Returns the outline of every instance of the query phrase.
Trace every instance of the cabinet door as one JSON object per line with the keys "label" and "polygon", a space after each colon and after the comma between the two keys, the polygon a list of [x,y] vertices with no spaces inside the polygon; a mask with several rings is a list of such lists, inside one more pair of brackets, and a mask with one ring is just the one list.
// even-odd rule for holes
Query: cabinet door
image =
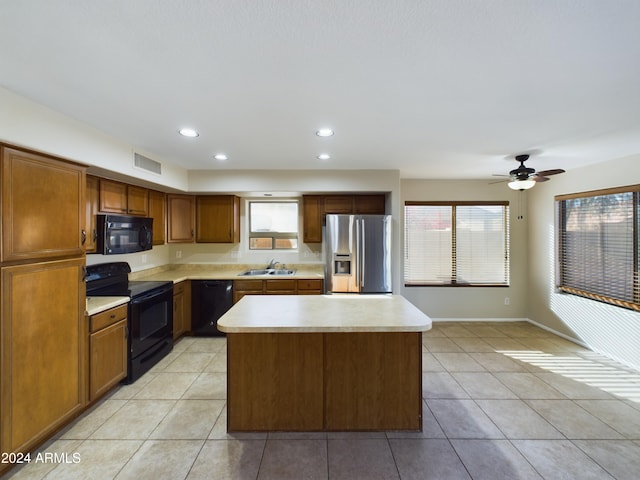
{"label": "cabinet door", "polygon": [[322,205],[323,197],[315,195],[305,195],[303,198],[303,241],[306,243],[322,243]]}
{"label": "cabinet door", "polygon": [[349,214],[353,213],[353,195],[329,195],[324,197],[324,214]]}
{"label": "cabinet door", "polygon": [[84,316],[85,304],[85,285],[83,279],[85,259],[83,258],[37,263],[2,268],[2,308],[1,327],[2,375],[0,383],[1,415],[0,449],[4,452],[27,452],[50,436],[53,432],[84,408],[86,393],[86,349],[88,330]]}
{"label": "cabinet door", "polygon": [[127,375],[127,320],[124,319],[90,335],[90,373],[89,400],[92,401],[98,398],[108,391]]}
{"label": "cabinet door", "polygon": [[167,194],[168,216],[168,234],[167,243],[193,243],[194,239],[195,209],[195,196],[185,195]]}
{"label": "cabinet door", "polygon": [[86,218],[85,205],[85,168],[80,166],[32,153],[6,147],[2,147],[2,232],[1,257],[3,262],[80,255],[84,254],[85,222]]}
{"label": "cabinet door", "polygon": [[149,210],[148,189],[139,186],[127,185],[127,211],[129,215],[134,215],[147,217],[149,214]]}
{"label": "cabinet door", "polygon": [[173,336],[174,340],[182,336],[185,332],[184,318],[185,308],[184,282],[174,285],[173,306],[174,309],[173,314]]}
{"label": "cabinet door", "polygon": [[374,195],[354,195],[354,214],[385,214],[385,206],[386,200],[384,194],[378,194]]}
{"label": "cabinet door", "polygon": [[122,215],[127,213],[127,185],[123,183],[111,180],[104,179],[100,179],[100,211],[106,213],[113,213]]}
{"label": "cabinet door", "polygon": [[165,243],[166,237],[166,194],[154,190],[150,190],[148,195],[149,201],[149,215],[153,220],[153,245],[161,245]]}
{"label": "cabinet door", "polygon": [[197,196],[196,201],[196,242],[203,243],[238,243],[240,240],[240,205],[238,197],[230,195],[213,195],[209,196]]}
{"label": "cabinet door", "polygon": [[87,232],[86,234],[85,251],[88,253],[95,253],[97,248],[97,227],[96,214],[98,213],[99,205],[99,178],[87,174],[86,179],[86,228]]}

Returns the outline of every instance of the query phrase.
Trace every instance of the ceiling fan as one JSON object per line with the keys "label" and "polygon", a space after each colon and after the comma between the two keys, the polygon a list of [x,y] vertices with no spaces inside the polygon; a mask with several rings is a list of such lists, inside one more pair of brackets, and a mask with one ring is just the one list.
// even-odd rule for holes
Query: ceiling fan
{"label": "ceiling fan", "polygon": [[[514,169],[509,172],[509,179],[504,181],[508,181],[509,188],[516,190],[526,190],[531,188],[538,182],[543,182],[549,180],[548,176],[565,173],[565,170],[561,169],[544,170],[536,173],[535,169],[527,167],[523,163],[529,159],[529,154],[522,154],[515,157],[516,161],[520,162],[520,166],[518,168]],[[503,175],[493,175],[496,176],[505,176]]]}

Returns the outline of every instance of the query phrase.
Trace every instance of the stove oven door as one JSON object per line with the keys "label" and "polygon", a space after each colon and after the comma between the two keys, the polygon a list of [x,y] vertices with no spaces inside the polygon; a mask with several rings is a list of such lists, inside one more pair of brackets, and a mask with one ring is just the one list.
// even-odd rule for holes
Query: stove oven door
{"label": "stove oven door", "polygon": [[133,298],[130,303],[129,317],[130,333],[130,352],[131,358],[135,358],[156,347],[161,342],[172,341],[173,333],[173,287],[171,283],[166,286],[158,288]]}

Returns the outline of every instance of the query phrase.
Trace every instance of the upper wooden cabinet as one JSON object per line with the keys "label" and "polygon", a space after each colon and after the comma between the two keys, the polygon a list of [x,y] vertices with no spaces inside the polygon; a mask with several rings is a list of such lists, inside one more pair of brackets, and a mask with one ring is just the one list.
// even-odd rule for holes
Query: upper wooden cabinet
{"label": "upper wooden cabinet", "polygon": [[99,186],[99,194],[100,204],[99,211],[106,213],[114,213],[123,215],[127,213],[127,184],[106,179],[100,179]]}
{"label": "upper wooden cabinet", "polygon": [[303,198],[303,243],[318,243],[322,242],[323,197],[319,195],[305,195]]}
{"label": "upper wooden cabinet", "polygon": [[353,207],[353,214],[382,214],[386,213],[386,200],[385,195],[354,195],[353,198],[354,202]]}
{"label": "upper wooden cabinet", "polygon": [[99,178],[87,174],[86,179],[86,224],[87,238],[85,244],[85,251],[88,253],[95,253],[97,249],[97,222],[96,215],[99,210]]}
{"label": "upper wooden cabinet", "polygon": [[195,238],[195,196],[190,195],[172,194],[167,194],[167,219],[168,223],[167,234],[167,243],[193,243]]}
{"label": "upper wooden cabinet", "polygon": [[329,196],[323,196],[323,214],[349,214],[353,213],[353,206],[354,204],[353,195],[333,195]]}
{"label": "upper wooden cabinet", "polygon": [[360,195],[303,195],[303,241],[306,243],[322,243],[322,226],[324,222],[324,216],[327,214],[386,214],[386,199],[385,194],[364,194]]}
{"label": "upper wooden cabinet", "polygon": [[52,158],[47,156],[2,146],[1,151],[2,175],[2,215],[1,256],[2,262],[7,262],[80,255],[84,254],[84,241],[86,237],[85,223],[86,219],[85,204],[85,167]]}
{"label": "upper wooden cabinet", "polygon": [[153,218],[153,245],[161,245],[165,243],[166,239],[166,194],[162,192],[151,190],[148,191],[149,210],[149,217]]}
{"label": "upper wooden cabinet", "polygon": [[212,195],[208,196],[197,196],[196,201],[196,242],[201,243],[239,243],[240,239],[240,201],[239,197],[231,195]]}
{"label": "upper wooden cabinet", "polygon": [[127,185],[127,214],[132,215],[149,216],[149,210],[148,189],[139,186]]}
{"label": "upper wooden cabinet", "polygon": [[131,215],[148,216],[148,191],[146,188],[130,185],[112,180],[106,179],[100,179],[100,204],[99,211],[105,213],[126,214]]}

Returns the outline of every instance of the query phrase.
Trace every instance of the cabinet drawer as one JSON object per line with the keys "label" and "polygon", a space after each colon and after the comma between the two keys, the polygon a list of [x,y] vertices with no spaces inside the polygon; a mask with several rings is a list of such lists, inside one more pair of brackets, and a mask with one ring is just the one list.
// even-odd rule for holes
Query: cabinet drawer
{"label": "cabinet drawer", "polygon": [[293,279],[281,279],[277,280],[265,280],[266,288],[266,292],[281,291],[285,290],[287,291],[291,291],[295,292],[297,289],[297,281]]}
{"label": "cabinet drawer", "polygon": [[119,306],[91,316],[90,319],[91,323],[90,328],[91,333],[95,332],[110,325],[127,318],[127,304]]}
{"label": "cabinet drawer", "polygon": [[263,280],[234,280],[234,287],[233,285],[234,290],[247,291],[258,291],[263,292]]}
{"label": "cabinet drawer", "polygon": [[298,290],[322,290],[323,284],[321,279],[303,279],[297,281],[297,286]]}

